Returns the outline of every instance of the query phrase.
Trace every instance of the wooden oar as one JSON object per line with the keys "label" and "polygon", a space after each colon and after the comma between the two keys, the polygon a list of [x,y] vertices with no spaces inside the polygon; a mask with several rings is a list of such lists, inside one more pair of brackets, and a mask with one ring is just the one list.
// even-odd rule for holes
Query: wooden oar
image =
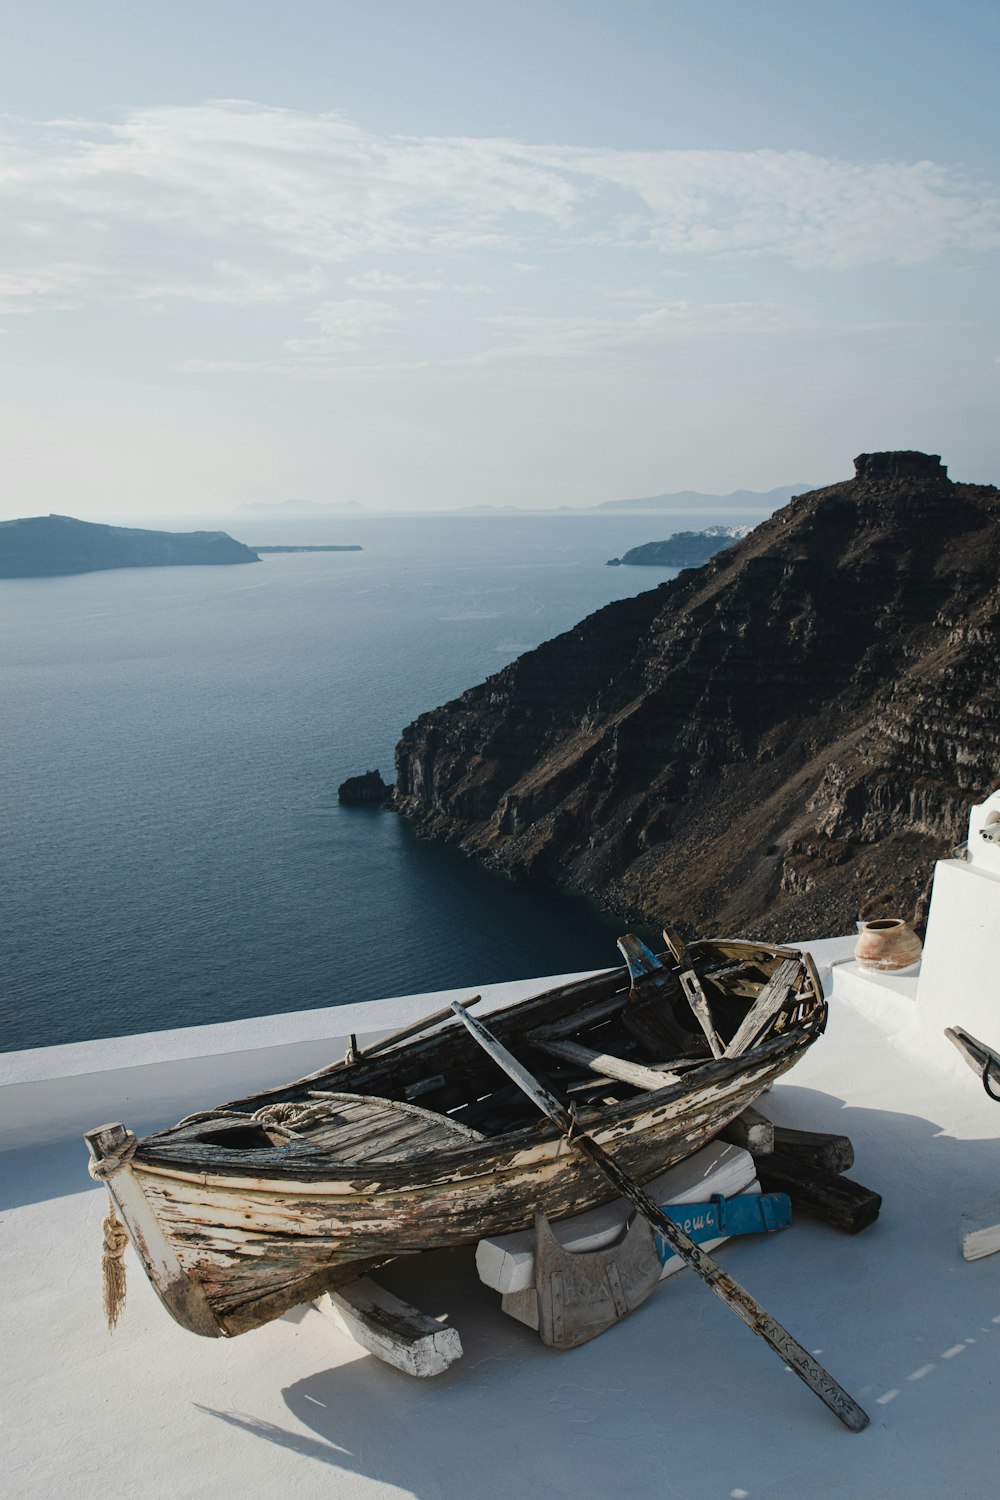
{"label": "wooden oar", "polygon": [[[450,1019],[452,1015],[452,1008],[448,1006],[432,1013],[417,1021],[386,1035],[374,1043],[362,1049],[356,1048],[356,1034],[351,1034],[348,1052],[345,1063],[349,1065],[383,1052],[397,1043],[417,1035],[435,1025]],[[482,995],[475,995],[463,1003],[469,1007],[480,1002]]]}
{"label": "wooden oar", "polygon": [[450,1005],[480,1045],[536,1105],[565,1135],[568,1143],[590,1159],[608,1179],[620,1195],[627,1197],[697,1275],[794,1371],[851,1431],[861,1431],[870,1423],[867,1414],[815,1359],[669,1217],[590,1135],[580,1129],[569,1111],[509,1052],[478,1019],[469,1015],[458,1000]]}

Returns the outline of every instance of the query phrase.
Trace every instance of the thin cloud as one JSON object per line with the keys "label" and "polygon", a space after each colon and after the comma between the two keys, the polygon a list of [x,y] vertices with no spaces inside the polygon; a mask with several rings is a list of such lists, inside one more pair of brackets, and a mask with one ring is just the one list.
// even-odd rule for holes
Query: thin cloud
{"label": "thin cloud", "polygon": [[[994,248],[1000,243],[1000,204],[995,190],[946,165],[929,162],[847,162],[798,151],[633,151],[546,146],[493,138],[400,136],[368,131],[339,114],[314,114],[222,100],[194,106],[136,109],[114,121],[5,122],[0,192],[13,232],[5,238],[8,272],[23,277],[40,267],[62,294],[108,293],[108,277],[117,277],[124,295],[184,285],[223,291],[241,274],[274,280],[277,260],[301,273],[303,262],[329,276],[339,267],[405,254],[463,255],[502,250],[509,266],[525,269],[539,252],[596,244],[663,257],[779,257],[800,268],[838,270],[876,264],[909,264]],[[368,266],[350,277],[357,290],[437,290],[441,281]],[[59,248],[71,242],[80,251],[73,265],[60,264]]]}
{"label": "thin cloud", "polygon": [[761,302],[702,304],[673,301],[629,318],[581,316],[549,317],[526,313],[495,314],[479,321],[480,346],[454,356],[399,358],[378,351],[377,338],[391,321],[390,310],[379,304],[332,304],[323,312],[323,337],[288,340],[280,357],[261,360],[186,360],[176,367],[181,373],[262,375],[350,381],[385,376],[402,376],[430,371],[461,374],[516,371],[520,380],[531,370],[541,378],[547,365],[561,384],[570,370],[580,378],[588,360],[598,357],[601,368],[612,369],[617,357],[644,350],[655,356],[668,356],[672,348],[695,345],[708,348],[713,340],[809,340],[828,350],[844,347],[867,349],[911,345],[941,325],[931,320],[921,324],[881,322],[843,326],[819,315],[781,304]]}
{"label": "thin cloud", "polygon": [[500,314],[488,320],[506,337],[502,343],[476,356],[477,362],[525,359],[565,359],[612,353],[642,346],[653,348],[679,342],[721,335],[726,337],[783,335],[822,332],[830,328],[827,321],[785,305],[762,302],[742,302],[707,304],[676,301],[659,305],[630,318],[598,317],[542,317],[530,314]]}
{"label": "thin cloud", "polygon": [[[0,268],[0,314],[25,314],[33,312],[70,310],[79,304],[68,290],[81,281],[81,267],[59,263],[46,267],[16,266],[6,270]],[[83,275],[92,274],[89,270]]]}
{"label": "thin cloud", "polygon": [[928,161],[853,163],[799,151],[588,151],[548,149],[541,158],[550,169],[559,163],[626,199],[619,226],[591,225],[594,239],[625,245],[644,244],[662,253],[708,257],[775,254],[802,268],[842,269],[884,263],[912,264],[934,260],[953,250],[990,250],[1000,244],[1000,200],[995,190],[954,169]]}
{"label": "thin cloud", "polygon": [[284,347],[292,353],[338,357],[346,353],[355,353],[364,348],[374,337],[382,333],[401,316],[391,305],[381,301],[358,299],[326,302],[309,315],[308,321],[319,326],[321,336],[304,339],[287,340]]}
{"label": "thin cloud", "polygon": [[346,284],[357,290],[393,292],[402,291],[436,292],[442,290],[445,283],[440,279],[421,279],[374,270],[370,270],[361,274],[346,278]]}

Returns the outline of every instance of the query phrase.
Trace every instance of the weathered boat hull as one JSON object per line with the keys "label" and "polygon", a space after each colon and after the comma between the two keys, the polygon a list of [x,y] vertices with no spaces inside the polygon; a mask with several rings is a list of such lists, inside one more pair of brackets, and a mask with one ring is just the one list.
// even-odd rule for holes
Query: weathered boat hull
{"label": "weathered boat hull", "polygon": [[[397,1256],[476,1242],[481,1237],[531,1226],[539,1208],[553,1221],[603,1203],[613,1193],[605,1176],[574,1150],[547,1120],[490,1137],[472,1136],[419,1155],[344,1164],[293,1140],[287,1148],[236,1152],[191,1140],[191,1122],[139,1142],[121,1127],[105,1127],[87,1136],[98,1165],[160,1298],[179,1323],[202,1336],[232,1336],[261,1325],[292,1307],[354,1280]],[[665,1074],[665,1086],[590,1112],[586,1127],[628,1173],[643,1183],[707,1144],[794,1063],[824,1028],[826,1010],[812,965],[788,1027],[744,1056],[705,1060],[684,1078]],[[628,991],[629,975],[620,971],[512,1008],[496,1021],[509,1038],[531,1035],[525,1028],[585,999]],[[360,1096],[384,1058],[376,1064],[348,1063],[275,1091],[208,1114],[243,1120],[261,1100],[308,1096],[307,1084],[350,1081]],[[414,1075],[439,1063],[463,1042],[443,1034],[405,1048]]]}
{"label": "weathered boat hull", "polygon": [[[133,1159],[131,1173],[186,1275],[200,1285],[222,1336],[248,1331],[313,1295],[312,1289],[345,1284],[392,1256],[472,1242],[486,1235],[530,1226],[538,1206],[554,1220],[596,1205],[609,1197],[608,1183],[595,1168],[571,1151],[562,1138],[549,1133],[535,1144],[512,1149],[499,1137],[488,1153],[468,1145],[436,1157],[418,1172],[416,1163],[320,1183],[293,1179],[189,1173]],[[629,1173],[643,1182],[701,1148],[797,1059],[800,1048],[793,1046],[692,1092],[672,1088],[646,1097],[641,1108],[593,1133]],[[196,1328],[169,1295],[170,1312],[194,1332],[207,1332],[202,1319]]]}

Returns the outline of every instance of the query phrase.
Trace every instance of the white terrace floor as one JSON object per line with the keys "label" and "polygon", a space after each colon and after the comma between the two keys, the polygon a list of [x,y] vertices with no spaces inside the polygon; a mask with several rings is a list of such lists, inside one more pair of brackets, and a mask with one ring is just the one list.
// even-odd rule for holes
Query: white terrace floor
{"label": "white terrace floor", "polygon": [[[802,1218],[783,1234],[731,1242],[718,1253],[726,1268],[822,1360],[871,1413],[871,1428],[853,1436],[688,1271],[671,1279],[631,1318],[585,1348],[558,1354],[500,1312],[499,1297],[477,1282],[472,1251],[423,1257],[382,1272],[383,1282],[428,1312],[449,1312],[462,1335],[466,1356],[444,1375],[418,1383],[365,1355],[317,1312],[303,1310],[232,1342],[200,1340],[177,1328],[161,1309],[129,1251],[129,1301],[114,1337],[103,1326],[98,1270],[105,1194],[87,1176],[80,1130],[112,1118],[143,1126],[244,1092],[255,1082],[296,1075],[343,1051],[343,1031],[383,1032],[435,1006],[434,996],[0,1058],[0,1247],[3,1282],[0,1388],[4,1496],[87,1497],[417,1497],[421,1500],[477,1500],[481,1497],[675,1497],[679,1500],[814,1500],[818,1497],[929,1500],[997,1495],[1000,1470],[1000,1255],[968,1264],[959,1255],[958,1222],[962,1210],[1000,1185],[1000,1111],[951,1049],[914,1043],[906,987],[865,984],[849,966],[837,968],[829,1032],[766,1101],[778,1122],[847,1133],[856,1146],[855,1178],[885,1195],[880,1222],[854,1239]],[[483,1011],[535,987],[494,986]],[[851,951],[846,941],[813,946],[820,962]]]}

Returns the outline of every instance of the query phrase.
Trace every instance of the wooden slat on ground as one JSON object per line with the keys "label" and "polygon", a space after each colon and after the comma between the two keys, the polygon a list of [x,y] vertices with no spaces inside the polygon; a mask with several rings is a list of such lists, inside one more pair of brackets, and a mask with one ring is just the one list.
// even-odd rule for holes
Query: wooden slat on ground
{"label": "wooden slat on ground", "polygon": [[442,1373],[463,1355],[462,1345],[457,1329],[446,1323],[442,1323],[407,1304],[368,1277],[362,1277],[336,1292],[327,1292],[315,1300],[314,1306],[335,1322],[342,1331],[378,1358],[409,1375],[422,1378]]}

